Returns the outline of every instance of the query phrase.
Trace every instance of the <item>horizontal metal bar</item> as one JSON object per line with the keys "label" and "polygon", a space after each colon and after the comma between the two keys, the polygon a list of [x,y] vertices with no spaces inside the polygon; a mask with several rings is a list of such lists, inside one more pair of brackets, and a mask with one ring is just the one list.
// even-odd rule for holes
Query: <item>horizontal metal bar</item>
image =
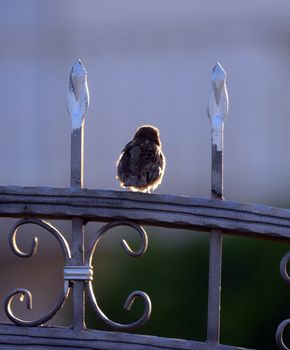
{"label": "horizontal metal bar", "polygon": [[90,330],[75,332],[71,329],[67,328],[39,327],[35,328],[29,327],[19,327],[1,324],[0,327],[0,349],[10,349],[12,345],[14,349],[29,350],[31,349],[36,350],[51,347],[59,349],[86,349],[91,350],[95,349],[118,350],[208,350],[250,350],[252,349],[223,345],[212,345],[206,342],[205,343],[178,339],[173,339],[154,336],[147,336],[115,332],[106,332]]}
{"label": "horizontal metal bar", "polygon": [[73,217],[80,217],[89,221],[99,221],[132,220],[141,224],[157,226],[181,228],[205,231],[212,229],[220,229],[224,233],[254,236],[264,239],[290,239],[290,210],[224,200],[224,201],[193,197],[185,197],[159,194],[148,194],[128,192],[69,188],[29,187],[11,186],[0,186],[0,216],[13,217],[43,217],[53,219],[69,219]]}

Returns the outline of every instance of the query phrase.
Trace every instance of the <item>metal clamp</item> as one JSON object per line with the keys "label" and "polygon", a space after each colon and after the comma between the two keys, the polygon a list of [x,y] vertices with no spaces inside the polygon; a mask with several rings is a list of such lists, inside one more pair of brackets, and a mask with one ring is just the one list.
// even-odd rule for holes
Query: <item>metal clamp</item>
{"label": "metal clamp", "polygon": [[78,280],[89,281],[93,280],[93,268],[87,265],[79,266],[70,266],[66,265],[64,268],[64,279],[67,280]]}

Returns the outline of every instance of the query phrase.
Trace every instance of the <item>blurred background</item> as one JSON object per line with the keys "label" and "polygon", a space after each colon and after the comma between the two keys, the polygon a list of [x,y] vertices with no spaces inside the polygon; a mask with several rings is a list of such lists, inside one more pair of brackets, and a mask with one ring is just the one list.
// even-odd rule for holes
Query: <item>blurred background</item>
{"label": "blurred background", "polygon": [[[66,111],[66,99],[69,72],[74,61],[80,58],[87,69],[91,101],[85,124],[85,186],[89,188],[120,190],[116,175],[115,163],[121,150],[141,124],[151,124],[159,127],[167,164],[166,175],[157,192],[189,196],[210,197],[210,125],[206,111],[212,68],[219,60],[228,74],[227,84],[230,102],[230,111],[225,126],[225,199],[267,204],[272,206],[289,207],[290,140],[289,136],[290,124],[290,6],[287,0],[268,1],[150,0],[143,1],[91,0],[0,0],[1,81],[0,85],[1,123],[0,131],[1,185],[12,185],[68,187],[70,180],[70,121]],[[147,227],[151,244],[148,253],[142,258],[135,260],[126,256],[119,246],[124,230],[112,230],[103,241],[95,255],[95,292],[102,308],[113,320],[127,322],[142,314],[142,305],[136,305],[136,314],[122,311],[123,302],[133,289],[141,289],[149,294],[153,303],[153,313],[150,321],[138,332],[165,336],[204,340],[206,335],[206,321],[208,246],[208,234]],[[279,278],[279,262],[289,247],[279,243],[250,240],[245,238],[225,237],[224,249],[222,317],[222,343],[261,349],[274,349],[274,335],[277,325],[290,316],[289,287]],[[32,319],[43,314],[55,301],[55,295],[61,290],[62,268],[62,254],[54,239],[35,227],[27,227],[20,238],[23,249],[29,249],[31,238],[36,232],[40,239],[40,248],[36,258],[24,260],[13,257],[8,245],[8,233],[15,220],[1,219],[1,303],[12,288],[24,287],[33,291],[34,311],[27,313],[21,305],[17,311]],[[69,324],[70,304],[50,323]],[[70,224],[66,222],[53,222],[65,236],[70,240]],[[88,327],[101,329],[103,325],[89,312]],[[86,228],[88,242],[100,225],[91,222]],[[0,316],[6,321],[2,306]]]}

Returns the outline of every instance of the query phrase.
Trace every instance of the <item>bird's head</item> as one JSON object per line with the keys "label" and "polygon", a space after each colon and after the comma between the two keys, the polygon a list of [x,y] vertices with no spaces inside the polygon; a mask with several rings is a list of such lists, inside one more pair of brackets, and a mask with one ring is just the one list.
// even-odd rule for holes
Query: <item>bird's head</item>
{"label": "bird's head", "polygon": [[138,128],[134,136],[134,139],[142,138],[145,139],[155,142],[157,145],[161,145],[158,128],[149,125],[145,125]]}

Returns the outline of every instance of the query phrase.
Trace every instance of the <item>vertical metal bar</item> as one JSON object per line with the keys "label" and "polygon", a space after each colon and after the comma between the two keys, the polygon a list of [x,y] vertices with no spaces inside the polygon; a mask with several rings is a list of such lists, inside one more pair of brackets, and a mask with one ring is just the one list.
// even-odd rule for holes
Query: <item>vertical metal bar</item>
{"label": "vertical metal bar", "polygon": [[[86,282],[80,281],[73,281],[73,290],[72,288],[73,296],[73,328],[80,331],[85,328],[85,304],[84,283]],[[83,265],[84,259],[84,236],[83,223],[82,219],[74,218],[72,221],[72,257],[71,261],[74,266]]]}
{"label": "vertical metal bar", "polygon": [[79,187],[79,188],[83,187],[83,159],[84,137],[84,129],[82,125],[79,129],[73,129],[71,135],[71,186],[74,187]]}
{"label": "vertical metal bar", "polygon": [[[212,199],[223,199],[223,137],[224,121],[228,112],[228,98],[226,86],[226,74],[219,62],[214,68],[211,76],[212,88],[209,99],[208,110],[208,115],[211,121],[212,135],[211,139],[212,145],[212,158],[211,181],[211,195]],[[210,236],[209,267],[208,315],[207,334],[207,341],[210,343],[219,344],[220,340],[220,320],[221,298],[221,277],[222,255],[222,233],[218,230],[212,230]]]}
{"label": "vertical metal bar", "polygon": [[[72,130],[71,139],[71,187],[83,187],[83,127],[78,129]],[[73,296],[73,328],[79,330],[83,330],[85,326],[85,306],[84,285],[84,281],[73,281],[73,290],[72,288]],[[82,219],[78,218],[72,218],[72,247],[71,251],[72,255],[71,261],[73,266],[84,265],[84,232]]]}
{"label": "vertical metal bar", "polygon": [[[84,117],[88,107],[89,101],[89,96],[87,82],[87,74],[85,69],[80,60],[78,60],[72,68],[69,83],[69,89],[67,103],[68,111],[70,115],[72,123],[71,144],[71,187],[79,188],[83,187],[83,161],[84,127]],[[73,328],[80,331],[85,328],[85,307],[84,282],[76,280],[72,282],[73,286]],[[72,246],[71,250],[72,254],[71,263],[75,266],[84,265],[84,235],[83,220],[80,218],[72,218]]]}

